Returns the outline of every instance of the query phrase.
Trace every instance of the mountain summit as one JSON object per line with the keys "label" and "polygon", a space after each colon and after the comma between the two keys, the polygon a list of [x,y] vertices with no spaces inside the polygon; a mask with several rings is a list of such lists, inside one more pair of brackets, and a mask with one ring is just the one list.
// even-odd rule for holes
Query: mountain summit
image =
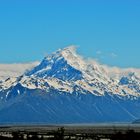
{"label": "mountain summit", "polygon": [[83,58],[76,53],[75,47],[71,46],[57,51],[45,57],[40,64],[17,78],[9,78],[4,81],[0,83],[0,123],[48,123],[46,124],[55,123],[84,123],[107,122],[130,122],[136,119],[140,118],[139,102],[140,100],[140,79],[135,72],[128,73],[128,74],[119,76],[119,78],[114,78],[109,75],[107,69],[103,66],[94,61],[90,61]]}
{"label": "mountain summit", "polygon": [[42,62],[36,67],[32,70],[26,73],[27,76],[30,76],[35,75],[35,76],[43,78],[48,77],[55,77],[59,79],[65,80],[69,80],[73,78],[74,78],[74,74],[76,79],[80,78],[80,73],[81,73],[77,68],[82,66],[82,63],[84,63],[76,54],[74,47],[69,47],[62,50],[58,50],[58,51],[44,58]]}

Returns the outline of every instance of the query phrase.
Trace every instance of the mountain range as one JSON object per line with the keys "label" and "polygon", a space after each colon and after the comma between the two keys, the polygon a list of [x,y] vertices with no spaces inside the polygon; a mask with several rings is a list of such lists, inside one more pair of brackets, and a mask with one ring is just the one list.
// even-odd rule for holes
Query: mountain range
{"label": "mountain range", "polygon": [[40,63],[36,63],[36,65],[30,67],[20,75],[8,77],[9,78],[0,80],[0,124],[21,123],[57,124],[76,123],[97,123],[128,122],[132,122],[140,118],[140,69],[121,69],[116,67],[112,68],[95,61],[91,59],[86,59],[77,54],[75,47],[71,46],[57,51],[45,57]]}

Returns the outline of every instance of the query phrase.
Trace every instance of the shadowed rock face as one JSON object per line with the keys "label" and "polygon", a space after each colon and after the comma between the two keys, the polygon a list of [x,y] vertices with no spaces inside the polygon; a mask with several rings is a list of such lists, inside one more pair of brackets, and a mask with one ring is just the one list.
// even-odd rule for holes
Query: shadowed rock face
{"label": "shadowed rock face", "polygon": [[140,100],[139,96],[140,92],[140,79],[133,73],[123,76],[119,79],[113,79],[108,75],[106,73],[104,68],[97,64],[90,63],[90,62],[85,60],[75,53],[74,48],[65,48],[64,50],[60,50],[44,58],[42,62],[31,70],[25,73],[21,76],[15,79],[10,78],[5,81],[0,83],[0,123],[49,123],[47,124],[56,123],[84,123],[107,122],[130,122],[140,117]]}

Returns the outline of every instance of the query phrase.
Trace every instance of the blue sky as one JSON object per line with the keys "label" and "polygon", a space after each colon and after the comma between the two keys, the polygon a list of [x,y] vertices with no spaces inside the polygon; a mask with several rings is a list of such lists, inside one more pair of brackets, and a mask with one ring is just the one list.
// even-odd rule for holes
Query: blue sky
{"label": "blue sky", "polygon": [[97,59],[101,62],[109,65],[123,67],[140,67],[140,22],[140,0],[72,0],[9,0],[5,0],[0,2],[0,63],[28,62],[29,61],[41,60],[45,54],[51,53],[59,48],[65,47],[69,45],[78,45],[78,52],[85,57],[92,57]]}

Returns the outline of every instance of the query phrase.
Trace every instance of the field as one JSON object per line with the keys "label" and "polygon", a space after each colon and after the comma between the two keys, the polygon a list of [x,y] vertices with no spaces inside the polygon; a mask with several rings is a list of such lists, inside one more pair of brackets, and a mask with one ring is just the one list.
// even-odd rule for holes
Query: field
{"label": "field", "polygon": [[140,125],[136,124],[93,124],[87,125],[89,124],[78,125],[80,124],[74,125],[70,124],[68,125],[29,125],[31,126],[23,125],[9,125],[3,126],[5,125],[1,125],[0,130],[0,140],[2,139],[7,140],[22,140],[26,139],[31,140],[56,140],[140,140]]}

